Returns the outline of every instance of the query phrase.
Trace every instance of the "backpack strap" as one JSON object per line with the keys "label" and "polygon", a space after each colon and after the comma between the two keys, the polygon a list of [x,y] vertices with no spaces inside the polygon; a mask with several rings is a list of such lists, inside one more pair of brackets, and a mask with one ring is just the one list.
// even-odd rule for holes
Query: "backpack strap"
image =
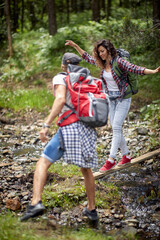
{"label": "backpack strap", "polygon": [[75,122],[79,121],[79,120],[76,114],[72,112],[74,111],[71,110],[69,110],[65,112],[57,119],[57,125],[61,127],[68,125]]}
{"label": "backpack strap", "polygon": [[[119,68],[118,64],[118,60],[119,56],[116,56],[113,60],[112,64],[113,62],[113,69],[116,74],[117,74],[120,79],[123,79],[123,73],[121,69]],[[128,77],[128,72],[127,74],[127,80],[126,78],[128,85],[128,87],[125,93],[124,97],[127,98],[129,97],[126,97],[130,94],[132,94],[132,91],[130,83]]]}

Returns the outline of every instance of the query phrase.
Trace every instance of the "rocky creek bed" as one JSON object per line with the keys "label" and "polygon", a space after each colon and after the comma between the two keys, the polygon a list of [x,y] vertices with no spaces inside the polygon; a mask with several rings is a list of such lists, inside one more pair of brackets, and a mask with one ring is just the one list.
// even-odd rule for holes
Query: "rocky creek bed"
{"label": "rocky creek bed", "polygon": [[[141,236],[140,239],[151,239],[156,240],[160,239],[160,156],[153,157],[155,158],[114,173],[99,180],[114,183],[121,189],[121,203],[112,206],[108,209],[98,209],[100,219],[96,228],[101,229],[107,233],[121,233],[121,231],[132,232]],[[12,118],[12,120],[1,120],[0,125],[0,145],[1,149],[0,158],[0,169],[1,173],[0,178],[1,182],[0,189],[0,202],[1,212],[5,212],[8,208],[19,216],[23,213],[31,198],[32,190],[33,171],[29,170],[36,165],[35,164],[44,146],[39,139],[39,132],[42,126],[43,118],[39,113],[28,112],[27,116]],[[150,137],[156,132],[148,127],[148,122],[143,121],[134,118],[132,121],[126,120],[124,128],[124,132],[130,148],[131,156],[141,155],[149,150],[150,143]],[[67,225],[75,228],[84,225],[89,224],[87,219],[80,214],[86,202],[84,204],[64,212],[61,208],[55,208],[47,212],[43,217],[49,219],[49,224],[53,227]],[[108,126],[98,129],[98,139],[97,143],[99,156],[99,167],[102,165],[109,152],[111,141],[111,128]],[[160,129],[157,129],[157,137],[159,137]],[[48,182],[52,179],[48,176]],[[117,159],[121,157],[119,153]]]}

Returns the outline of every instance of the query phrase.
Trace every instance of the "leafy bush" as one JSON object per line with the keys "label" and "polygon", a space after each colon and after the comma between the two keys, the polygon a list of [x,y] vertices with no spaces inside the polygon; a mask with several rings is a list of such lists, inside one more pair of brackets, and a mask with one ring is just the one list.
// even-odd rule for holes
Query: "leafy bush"
{"label": "leafy bush", "polygon": [[9,90],[11,91],[4,89],[0,89],[0,105],[1,107],[14,109],[16,111],[30,109],[35,109],[38,111],[42,111],[42,108],[44,111],[48,111],[48,109],[52,106],[54,98],[52,93],[45,89],[40,90],[38,89],[24,90],[20,89],[15,91]]}

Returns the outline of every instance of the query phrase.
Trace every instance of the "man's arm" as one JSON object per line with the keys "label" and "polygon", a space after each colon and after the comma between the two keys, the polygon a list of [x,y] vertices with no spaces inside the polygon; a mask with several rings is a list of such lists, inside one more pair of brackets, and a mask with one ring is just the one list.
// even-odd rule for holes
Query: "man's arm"
{"label": "man's arm", "polygon": [[[52,107],[51,111],[47,118],[45,122],[48,126],[50,126],[54,119],[58,116],[62,109],[66,101],[66,86],[62,85],[55,85],[55,99],[53,104]],[[43,128],[40,132],[40,138],[42,142],[44,142],[48,140],[47,135],[48,131],[48,127]]]}

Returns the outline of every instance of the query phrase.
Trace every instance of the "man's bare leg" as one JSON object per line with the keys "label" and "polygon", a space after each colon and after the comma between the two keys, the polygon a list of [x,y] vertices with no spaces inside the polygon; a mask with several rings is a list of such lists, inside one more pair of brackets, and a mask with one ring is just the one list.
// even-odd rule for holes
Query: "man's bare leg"
{"label": "man's bare leg", "polygon": [[95,183],[93,175],[92,170],[87,168],[81,168],[81,171],[83,175],[84,179],[84,180],[86,191],[87,196],[88,200],[88,207],[87,207],[89,211],[90,209],[90,211],[94,209],[95,209]]}
{"label": "man's bare leg", "polygon": [[33,195],[31,203],[31,205],[35,205],[36,204],[41,200],[42,196],[43,189],[45,185],[46,181],[48,168],[49,168],[52,163],[47,160],[46,158],[42,157],[41,157],[37,163],[36,165],[36,169],[34,174],[33,185]]}

